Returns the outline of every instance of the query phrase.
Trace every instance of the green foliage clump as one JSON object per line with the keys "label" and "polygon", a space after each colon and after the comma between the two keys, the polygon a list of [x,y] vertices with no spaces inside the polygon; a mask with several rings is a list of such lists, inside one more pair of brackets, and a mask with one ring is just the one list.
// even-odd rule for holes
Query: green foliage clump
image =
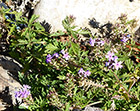
{"label": "green foliage clump", "polygon": [[[136,111],[140,110],[140,87],[139,83],[140,71],[140,65],[139,61],[140,51],[140,47],[137,42],[133,40],[135,36],[134,35],[131,28],[135,26],[135,20],[128,21],[125,15],[120,17],[118,22],[114,25],[112,25],[110,33],[106,39],[104,37],[104,33],[100,36],[93,34],[87,30],[79,28],[79,29],[71,24],[74,20],[74,16],[67,16],[62,22],[63,25],[66,31],[59,31],[52,33],[45,32],[44,28],[39,22],[35,22],[38,17],[39,16],[33,15],[29,21],[26,17],[22,17],[22,13],[12,12],[8,10],[3,9],[1,14],[3,18],[6,22],[5,23],[9,38],[8,39],[10,43],[10,55],[15,58],[23,65],[23,69],[19,73],[19,78],[22,84],[27,84],[31,86],[32,102],[28,103],[28,107],[27,110],[38,110],[36,111],[56,110],[67,111],[77,109],[82,109],[88,106],[95,106],[100,108],[106,111],[110,110],[115,111]],[[112,58],[110,62],[106,56],[109,51],[115,54],[112,56],[118,57],[114,62]],[[78,42],[78,36],[83,37],[84,34],[88,35],[84,44],[84,45],[80,42]],[[15,14],[15,20],[4,18],[8,14]],[[118,67],[114,65],[116,62],[121,63]],[[68,39],[64,40],[61,40],[63,37]],[[54,56],[54,54],[58,54],[59,56]],[[25,27],[20,27],[21,25]],[[101,30],[99,28],[99,33]],[[132,59],[133,56],[135,60]],[[108,66],[106,63],[108,62]]]}

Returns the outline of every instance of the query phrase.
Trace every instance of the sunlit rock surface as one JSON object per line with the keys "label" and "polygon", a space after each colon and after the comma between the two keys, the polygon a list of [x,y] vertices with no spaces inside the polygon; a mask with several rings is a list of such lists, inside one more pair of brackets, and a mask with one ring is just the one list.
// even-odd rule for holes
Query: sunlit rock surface
{"label": "sunlit rock surface", "polygon": [[7,56],[0,55],[0,111],[4,110],[5,109],[10,110],[8,111],[12,111],[12,103],[14,106],[17,102],[16,103],[15,92],[16,91],[21,88],[22,88],[22,85],[19,83],[18,78],[18,71],[20,71],[22,67],[18,62],[11,58]]}
{"label": "sunlit rock surface", "polygon": [[76,17],[75,24],[76,25],[79,27],[89,27],[89,19],[92,19],[93,17],[101,24],[103,24],[109,22],[115,22],[115,20],[122,14],[120,13],[128,14],[129,19],[136,18],[138,21],[140,18],[140,0],[133,0],[133,2],[130,2],[130,0],[41,0],[40,2],[35,9],[34,13],[41,16],[37,19],[41,22],[44,20],[46,20],[46,22],[50,23],[52,27],[51,31],[63,30],[62,21],[66,16],[72,15]]}

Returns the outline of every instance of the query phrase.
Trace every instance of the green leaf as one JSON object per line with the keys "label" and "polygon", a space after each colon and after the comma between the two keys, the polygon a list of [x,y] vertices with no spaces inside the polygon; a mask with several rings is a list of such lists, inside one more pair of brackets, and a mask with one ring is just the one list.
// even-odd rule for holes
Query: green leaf
{"label": "green leaf", "polygon": [[50,51],[52,52],[58,49],[59,48],[55,46],[51,43],[49,44],[45,47],[45,48]]}
{"label": "green leaf", "polygon": [[78,55],[80,48],[78,44],[71,42],[71,46],[72,50],[74,53],[74,54]]}
{"label": "green leaf", "polygon": [[60,75],[56,77],[60,80],[65,80],[66,78],[66,76],[62,75]]}
{"label": "green leaf", "polygon": [[75,87],[74,92],[73,94],[76,95],[76,93],[78,89],[79,88]]}
{"label": "green leaf", "polygon": [[65,33],[61,31],[60,31],[53,33],[49,36],[51,37],[55,36],[53,37],[61,36],[65,35]]}
{"label": "green leaf", "polygon": [[13,24],[11,28],[10,29],[10,33],[9,31],[8,35],[13,35],[11,34],[15,31],[16,25]]}
{"label": "green leaf", "polygon": [[130,71],[133,66],[133,62],[129,59],[125,61],[125,63],[129,71]]}
{"label": "green leaf", "polygon": [[44,27],[38,22],[36,22],[32,25],[35,26],[36,30],[39,31],[45,31]]}
{"label": "green leaf", "polygon": [[91,33],[90,32],[86,30],[79,29],[78,32],[78,34],[83,34],[81,35],[87,34]]}
{"label": "green leaf", "polygon": [[15,16],[17,21],[21,21],[22,12],[18,12],[20,13],[16,13]]}
{"label": "green leaf", "polygon": [[22,109],[27,109],[27,108],[23,106],[20,106],[17,108]]}
{"label": "green leaf", "polygon": [[26,40],[18,39],[17,41],[21,44],[28,44],[28,41]]}
{"label": "green leaf", "polygon": [[31,20],[30,18],[28,26],[30,27],[34,24],[32,23],[40,16],[32,15]]}
{"label": "green leaf", "polygon": [[75,31],[71,31],[71,34],[73,38],[78,39],[77,34]]}
{"label": "green leaf", "polygon": [[128,94],[124,93],[122,93],[122,96],[128,101],[129,101],[129,97]]}
{"label": "green leaf", "polygon": [[60,88],[66,89],[65,88],[64,84],[59,84]]}
{"label": "green leaf", "polygon": [[2,34],[0,34],[0,39],[2,36]]}
{"label": "green leaf", "polygon": [[64,111],[69,111],[70,105],[70,103],[67,103],[66,106],[66,110]]}
{"label": "green leaf", "polygon": [[27,27],[25,30],[21,35],[22,36],[26,36],[27,33],[29,29]]}

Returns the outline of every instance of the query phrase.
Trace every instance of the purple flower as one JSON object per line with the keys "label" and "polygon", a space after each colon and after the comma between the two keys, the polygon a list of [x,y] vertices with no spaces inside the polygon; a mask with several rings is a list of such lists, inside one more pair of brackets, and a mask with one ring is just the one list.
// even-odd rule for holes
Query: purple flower
{"label": "purple flower", "polygon": [[66,53],[63,55],[63,59],[64,58],[67,60],[69,60],[70,57],[68,53]]}
{"label": "purple flower", "polygon": [[30,91],[27,89],[23,89],[21,92],[21,96],[19,97],[23,98],[26,98],[30,95]]}
{"label": "purple flower", "polygon": [[120,40],[125,43],[128,41],[128,38],[124,37],[122,37],[124,38]]}
{"label": "purple flower", "polygon": [[107,57],[109,61],[113,60],[114,53],[110,51],[109,51],[106,56],[106,59]]}
{"label": "purple flower", "polygon": [[85,71],[84,71],[82,67],[78,72],[79,75],[81,76],[81,75],[85,77],[90,76],[91,72],[89,70]]}
{"label": "purple flower", "polygon": [[110,69],[113,67],[112,62],[113,61],[108,61],[110,62],[106,62],[105,65],[107,67]]}
{"label": "purple flower", "polygon": [[100,45],[98,46],[103,46],[105,42],[105,41],[99,39],[101,38],[96,38],[94,39],[90,38],[89,42],[91,46]]}
{"label": "purple flower", "polygon": [[49,53],[46,58],[51,58],[51,55]]}
{"label": "purple flower", "polygon": [[60,52],[61,52],[64,56],[65,52],[63,48]]}
{"label": "purple flower", "polygon": [[82,67],[78,72],[78,74],[84,74],[85,72]]}
{"label": "purple flower", "polygon": [[15,91],[15,98],[21,97],[20,96],[20,92],[19,91]]}
{"label": "purple flower", "polygon": [[84,73],[84,77],[90,76],[91,72],[88,70]]}
{"label": "purple flower", "polygon": [[46,62],[48,63],[51,62],[52,57],[49,53],[46,58]]}
{"label": "purple flower", "polygon": [[95,42],[95,39],[90,38],[90,41],[89,42],[91,46],[94,46]]}
{"label": "purple flower", "polygon": [[30,94],[30,90],[29,90],[31,87],[27,85],[23,85],[23,87],[20,91],[16,91],[15,94],[15,98],[27,98]]}
{"label": "purple flower", "polygon": [[129,40],[130,36],[130,34],[126,34],[128,35],[124,34],[122,39],[120,40],[125,43]]}
{"label": "purple flower", "polygon": [[127,34],[126,38],[127,36],[129,39],[130,35],[131,34]]}
{"label": "purple flower", "polygon": [[68,16],[71,17],[69,18],[73,20],[77,18],[72,15]]}
{"label": "purple flower", "polygon": [[59,56],[59,54],[58,53],[54,53],[52,57],[53,58],[54,57],[58,58]]}
{"label": "purple flower", "polygon": [[119,61],[114,61],[116,62],[112,64],[117,71],[118,69],[123,67],[121,64],[123,63],[121,61],[117,62]]}
{"label": "purple flower", "polygon": [[113,59],[114,63],[115,62],[119,59],[118,58],[116,55]]}
{"label": "purple flower", "polygon": [[105,65],[106,67],[109,66],[110,62],[106,62]]}
{"label": "purple flower", "polygon": [[118,70],[118,69],[124,67],[120,64],[122,64],[121,60],[119,63],[118,61],[118,57],[113,55],[115,55],[113,52],[109,51],[106,56],[106,59],[107,57],[109,61],[105,63],[105,66],[109,68],[109,69],[112,68]]}
{"label": "purple flower", "polygon": [[23,85],[23,88],[25,89],[29,89],[32,88],[28,85]]}

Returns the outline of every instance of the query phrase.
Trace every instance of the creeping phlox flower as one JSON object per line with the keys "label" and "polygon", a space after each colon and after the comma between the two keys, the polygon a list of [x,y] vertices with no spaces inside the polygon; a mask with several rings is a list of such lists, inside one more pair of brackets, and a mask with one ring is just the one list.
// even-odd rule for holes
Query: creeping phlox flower
{"label": "creeping phlox flower", "polygon": [[82,67],[78,72],[79,75],[81,76],[81,75],[85,77],[90,76],[91,72],[89,70],[85,71],[84,71]]}
{"label": "creeping phlox flower", "polygon": [[46,58],[46,62],[49,63],[50,63],[53,58],[58,58],[59,56],[59,54],[58,53],[54,53],[53,55],[48,54]]}
{"label": "creeping phlox flower", "polygon": [[[58,58],[59,56],[59,54],[58,53],[54,53],[53,55],[48,54],[46,58],[46,62],[49,63],[53,60],[52,59]],[[63,55],[62,56],[65,60],[69,60],[70,57],[67,51],[66,53],[64,49],[59,52]]]}
{"label": "creeping phlox flower", "polygon": [[52,56],[52,58],[58,58],[59,56],[59,54],[58,53],[54,53]]}
{"label": "creeping phlox flower", "polygon": [[113,60],[113,56],[115,55],[113,52],[109,51],[105,57],[110,61]]}
{"label": "creeping phlox flower", "polygon": [[99,46],[103,46],[105,42],[102,40],[99,39],[101,38],[96,38],[94,39],[90,38],[89,42],[91,46],[95,46],[95,45]]}
{"label": "creeping phlox flower", "polygon": [[66,53],[63,48],[61,51],[62,55],[63,53],[63,57],[65,60],[69,60],[70,57],[67,51]]}
{"label": "creeping phlox flower", "polygon": [[51,62],[52,57],[49,53],[46,58],[46,62],[48,63]]}
{"label": "creeping phlox flower", "polygon": [[124,67],[120,64],[122,64],[122,61],[117,62],[119,61],[115,61],[113,64],[114,67],[117,71],[118,69]]}
{"label": "creeping phlox flower", "polygon": [[23,85],[23,87],[20,91],[16,91],[15,94],[15,98],[27,98],[30,94],[30,90],[29,90],[31,87],[27,85]]}
{"label": "creeping phlox flower", "polygon": [[123,35],[122,39],[120,40],[124,43],[125,43],[129,40],[130,36],[128,33],[127,35]]}
{"label": "creeping phlox flower", "polygon": [[95,39],[90,38],[90,41],[89,42],[91,46],[94,46],[95,42]]}
{"label": "creeping phlox flower", "polygon": [[122,61],[118,61],[118,57],[116,56],[115,55],[113,52],[109,51],[105,57],[108,59],[108,62],[105,63],[105,67],[106,65],[109,69],[112,68],[118,70],[118,69],[124,67],[122,65]]}

